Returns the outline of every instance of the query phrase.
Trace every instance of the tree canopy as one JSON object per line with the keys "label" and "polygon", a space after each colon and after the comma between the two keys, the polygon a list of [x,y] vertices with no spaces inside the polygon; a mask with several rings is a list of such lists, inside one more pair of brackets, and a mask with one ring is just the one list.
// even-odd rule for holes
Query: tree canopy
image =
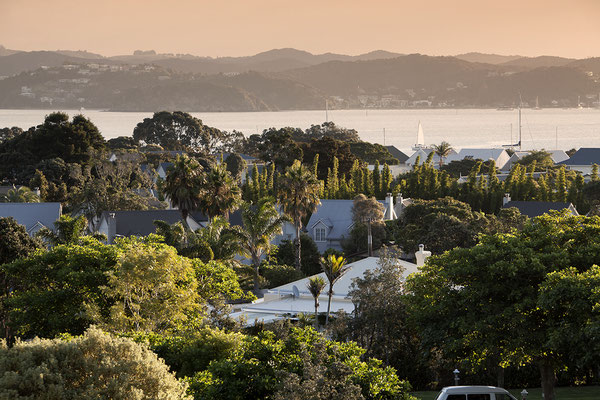
{"label": "tree canopy", "polygon": [[[590,334],[593,318],[597,295],[588,289],[597,278],[597,269],[594,265],[600,263],[600,217],[576,217],[557,212],[527,221],[522,231],[483,237],[480,243],[471,248],[457,248],[438,256],[430,258],[420,274],[413,275],[409,281],[410,299],[414,307],[412,314],[421,330],[425,347],[442,349],[446,354],[463,361],[463,368],[477,368],[487,361],[499,366],[535,364],[539,367],[545,399],[554,399],[553,388],[557,369],[567,366],[578,368],[568,364],[570,353],[579,354],[582,350],[577,346],[585,341],[587,349],[600,345],[599,337]],[[584,328],[569,329],[567,341],[565,328],[584,321]],[[579,289],[574,285],[578,281],[587,283]],[[584,298],[577,298],[577,293],[583,294]],[[580,310],[575,306],[584,303]]]}

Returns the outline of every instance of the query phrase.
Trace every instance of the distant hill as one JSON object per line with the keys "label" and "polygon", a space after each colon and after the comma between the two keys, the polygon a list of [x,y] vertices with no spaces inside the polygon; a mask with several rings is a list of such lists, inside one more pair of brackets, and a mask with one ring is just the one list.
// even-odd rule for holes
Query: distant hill
{"label": "distant hill", "polygon": [[352,94],[375,93],[383,93],[394,94],[403,93],[408,89],[419,91],[423,89],[431,89],[435,87],[455,87],[458,82],[467,85],[473,78],[485,76],[491,71],[498,71],[497,67],[487,64],[470,63],[453,57],[434,57],[416,54],[389,59],[347,62],[334,61],[294,70],[283,72],[281,75],[318,88],[331,95],[343,96]]}
{"label": "distant hill", "polygon": [[513,66],[529,68],[550,67],[557,67],[564,66],[574,61],[574,59],[552,56],[540,56],[538,57],[523,57],[513,60],[502,63],[503,66]]}
{"label": "distant hill", "polygon": [[5,56],[17,53],[20,51],[7,49],[4,46],[0,45],[0,56]]}
{"label": "distant hill", "polygon": [[520,58],[497,64],[502,56],[479,54],[476,58],[488,62],[474,62],[455,57],[435,57],[418,54],[404,55],[382,51],[353,56],[330,53],[316,55],[295,49],[276,49],[246,57],[207,58],[188,55],[157,54],[152,51],[138,51],[132,56],[105,57],[87,52],[20,52],[0,57],[0,76],[12,76],[0,81],[0,108],[46,108],[50,106],[94,108],[131,111],[154,111],[158,109],[193,111],[239,111],[321,109],[327,98],[330,108],[408,108],[491,107],[516,106],[520,95],[525,106],[534,104],[538,99],[540,107],[574,107],[579,97],[585,107],[594,105],[586,99],[595,98],[600,91],[600,58],[573,60],[557,57]]}
{"label": "distant hill", "polygon": [[[10,55],[0,56],[0,76],[7,76],[16,75],[26,71],[31,71],[39,68],[43,66],[52,67],[60,66],[66,63],[82,64],[89,63],[96,63],[100,60],[96,58],[89,59],[71,56],[52,51],[35,51],[31,52],[18,52]],[[102,59],[102,63],[111,64],[116,64],[117,62],[112,60]]]}
{"label": "distant hill", "polygon": [[496,65],[501,64],[515,60],[523,58],[524,57],[516,55],[512,56],[508,56],[495,54],[490,54],[475,52],[471,52],[469,53],[461,54],[454,56],[457,58],[466,61],[471,62],[492,64]]}
{"label": "distant hill", "polygon": [[88,66],[82,65],[75,68],[57,67],[37,70],[26,74],[21,74],[0,81],[0,108],[46,108],[50,106],[65,108],[78,108],[82,107],[118,111],[155,111],[160,109],[190,111],[272,111],[288,109],[313,109],[322,107],[326,99],[320,90],[293,81],[266,76],[259,73],[249,73],[232,76],[218,75],[206,76],[183,74],[155,66],[141,65],[136,67],[124,65],[114,69],[99,68],[91,70]]}
{"label": "distant hill", "polygon": [[101,59],[105,58],[105,57],[99,54],[94,53],[83,50],[74,51],[70,50],[56,50],[56,53],[62,54],[71,57],[86,59]]}
{"label": "distant hill", "polygon": [[364,60],[385,59],[399,56],[399,54],[379,50],[357,56],[353,56],[331,53],[327,53],[316,55],[305,51],[288,48],[283,48],[262,52],[252,56],[238,57],[221,57],[217,58],[201,57],[186,57],[166,56],[162,54],[141,56],[122,56],[112,57],[112,59],[133,63],[151,63],[183,72],[208,74],[229,73],[241,73],[250,71],[269,72],[279,72],[318,64],[331,61],[345,61]]}
{"label": "distant hill", "polygon": [[585,71],[590,71],[595,74],[600,75],[600,57],[596,57],[592,58],[589,58],[578,60],[573,61],[567,65],[570,67],[576,68]]}

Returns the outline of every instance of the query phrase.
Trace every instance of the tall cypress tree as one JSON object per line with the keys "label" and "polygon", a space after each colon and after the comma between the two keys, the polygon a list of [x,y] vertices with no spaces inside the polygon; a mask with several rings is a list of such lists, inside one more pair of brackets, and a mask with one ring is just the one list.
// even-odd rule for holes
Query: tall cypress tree
{"label": "tall cypress tree", "polygon": [[380,164],[378,160],[376,160],[372,174],[373,188],[374,193],[377,198],[382,198],[381,195],[382,190],[381,189],[381,183],[380,174],[379,167],[380,169]]}

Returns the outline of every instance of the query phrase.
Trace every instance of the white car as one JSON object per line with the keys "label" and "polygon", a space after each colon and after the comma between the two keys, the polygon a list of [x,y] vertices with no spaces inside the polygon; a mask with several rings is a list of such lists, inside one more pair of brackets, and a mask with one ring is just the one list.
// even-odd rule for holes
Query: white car
{"label": "white car", "polygon": [[436,400],[518,400],[506,390],[501,388],[490,386],[450,386],[442,389],[435,399]]}

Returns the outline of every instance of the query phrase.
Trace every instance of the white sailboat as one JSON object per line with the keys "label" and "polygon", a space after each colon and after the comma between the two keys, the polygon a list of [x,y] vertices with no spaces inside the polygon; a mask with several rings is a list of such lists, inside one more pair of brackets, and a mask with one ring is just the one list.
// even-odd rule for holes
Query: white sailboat
{"label": "white sailboat", "polygon": [[418,126],[417,139],[415,144],[412,148],[413,151],[418,151],[418,150],[426,148],[424,138],[424,134],[422,125],[420,121],[419,120]]}
{"label": "white sailboat", "polygon": [[539,98],[540,97],[536,96],[536,101],[535,105],[536,104],[534,109],[537,110],[541,110],[541,109],[539,105]]}

